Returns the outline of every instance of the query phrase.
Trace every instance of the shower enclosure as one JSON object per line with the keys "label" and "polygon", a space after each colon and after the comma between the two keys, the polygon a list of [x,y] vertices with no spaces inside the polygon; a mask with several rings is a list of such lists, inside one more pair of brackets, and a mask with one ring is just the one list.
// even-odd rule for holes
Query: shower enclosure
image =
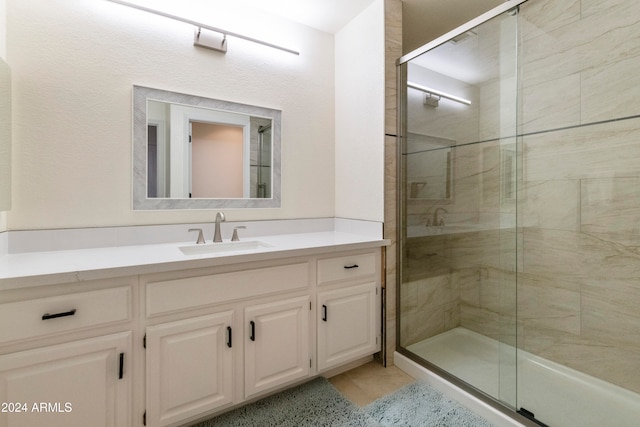
{"label": "shower enclosure", "polygon": [[[252,131],[251,138],[251,170],[250,174],[251,186],[251,198],[272,198],[271,191],[272,186],[271,179],[271,168],[273,163],[272,154],[272,135],[271,120],[255,117],[251,117],[251,125]],[[252,130],[257,129],[257,131]]]}
{"label": "shower enclosure", "polygon": [[531,425],[568,426],[637,426],[640,419],[640,164],[640,3],[635,0],[512,0],[400,59],[399,217],[398,342],[399,352],[499,407],[530,419]]}

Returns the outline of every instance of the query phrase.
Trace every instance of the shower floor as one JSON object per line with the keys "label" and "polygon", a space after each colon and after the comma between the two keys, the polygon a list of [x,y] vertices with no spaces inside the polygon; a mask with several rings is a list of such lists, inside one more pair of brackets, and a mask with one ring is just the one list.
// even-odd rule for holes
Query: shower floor
{"label": "shower floor", "polygon": [[536,415],[537,419],[551,426],[568,427],[610,426],[623,427],[637,427],[640,416],[640,395],[598,379],[526,352],[466,329],[459,327],[407,347],[409,351],[434,364],[477,388],[515,408],[525,408]]}

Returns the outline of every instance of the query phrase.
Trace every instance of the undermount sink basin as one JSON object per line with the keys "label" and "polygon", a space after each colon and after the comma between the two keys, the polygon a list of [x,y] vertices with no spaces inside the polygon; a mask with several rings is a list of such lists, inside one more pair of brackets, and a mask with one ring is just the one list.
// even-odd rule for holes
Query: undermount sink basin
{"label": "undermount sink basin", "polygon": [[192,255],[209,254],[230,252],[239,251],[248,251],[262,249],[271,247],[272,246],[259,241],[239,241],[235,242],[224,242],[218,243],[198,244],[178,247],[184,255]]}

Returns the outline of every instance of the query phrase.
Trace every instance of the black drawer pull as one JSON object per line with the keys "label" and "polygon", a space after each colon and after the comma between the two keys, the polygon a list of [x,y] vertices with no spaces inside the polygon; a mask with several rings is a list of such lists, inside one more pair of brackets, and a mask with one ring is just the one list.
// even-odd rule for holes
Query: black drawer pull
{"label": "black drawer pull", "polygon": [[327,320],[327,307],[326,305],[322,305],[323,311],[322,320],[326,322]]}
{"label": "black drawer pull", "polygon": [[250,335],[250,339],[251,341],[255,341],[255,323],[254,321],[250,321],[250,326],[251,330]]}
{"label": "black drawer pull", "polygon": [[46,320],[58,318],[63,317],[71,316],[75,315],[76,311],[76,309],[72,309],[72,310],[65,312],[58,313],[52,314],[46,313],[42,315],[42,320]]}
{"label": "black drawer pull", "polygon": [[230,348],[232,348],[232,328],[229,326],[227,326],[227,346]]}
{"label": "black drawer pull", "polygon": [[356,264],[351,264],[353,265],[344,266],[345,269],[352,269],[360,267]]}

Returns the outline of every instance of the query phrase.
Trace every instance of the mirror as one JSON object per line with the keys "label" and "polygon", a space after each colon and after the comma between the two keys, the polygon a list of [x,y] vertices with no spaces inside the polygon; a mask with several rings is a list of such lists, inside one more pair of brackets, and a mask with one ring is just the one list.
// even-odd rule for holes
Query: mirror
{"label": "mirror", "polygon": [[452,196],[452,147],[455,146],[455,141],[416,133],[408,132],[406,140],[406,152],[407,194],[409,199],[436,200],[450,200]]}
{"label": "mirror", "polygon": [[11,207],[11,81],[10,70],[8,64],[0,58],[0,211],[8,211]]}
{"label": "mirror", "polygon": [[226,208],[267,208],[280,206],[280,147],[281,111],[277,110],[138,86],[134,86],[133,125],[134,154],[133,175],[133,209],[203,209]]}

